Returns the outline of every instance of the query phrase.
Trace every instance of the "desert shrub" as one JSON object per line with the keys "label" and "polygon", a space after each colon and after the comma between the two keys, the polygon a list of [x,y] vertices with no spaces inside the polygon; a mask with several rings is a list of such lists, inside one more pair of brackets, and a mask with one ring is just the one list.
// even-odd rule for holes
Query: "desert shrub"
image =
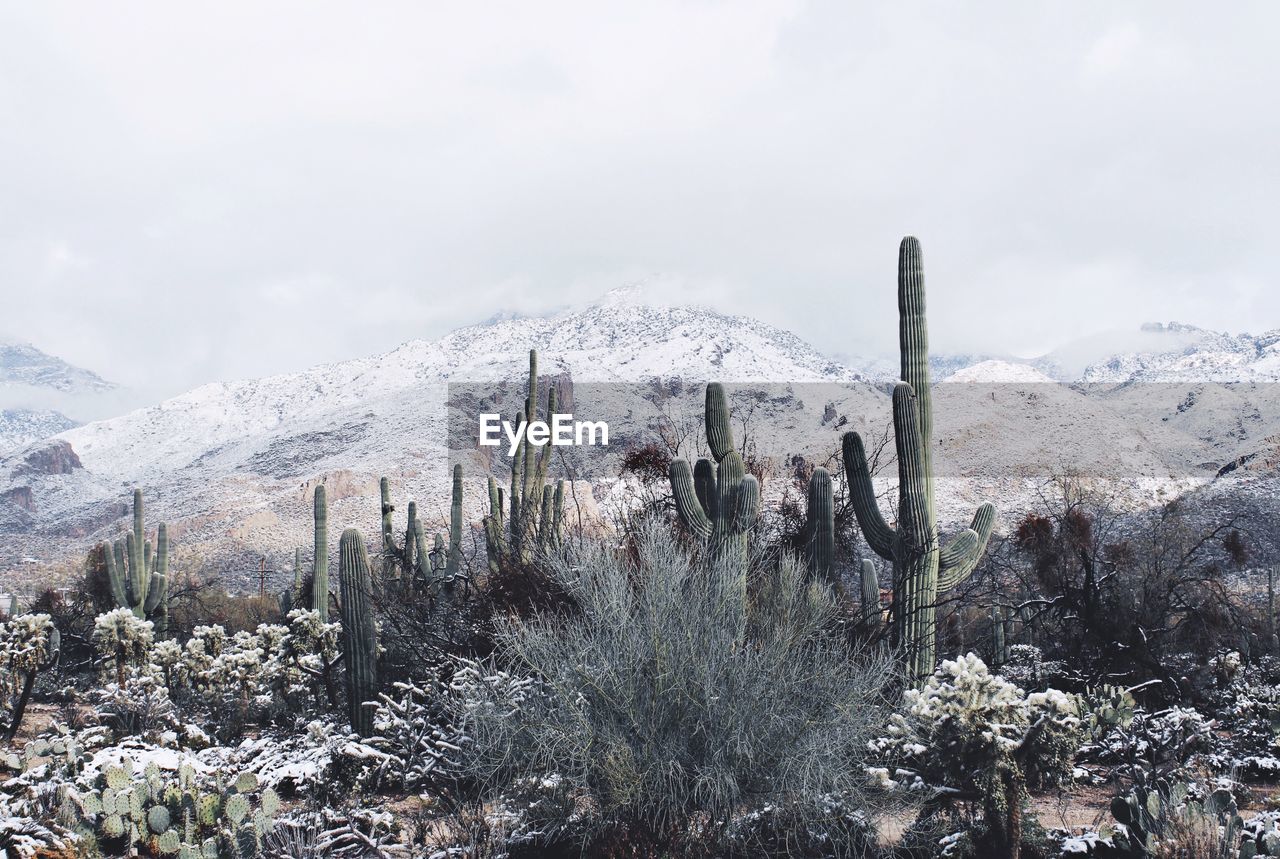
{"label": "desert shrub", "polygon": [[98,690],[95,695],[96,708],[100,722],[109,728],[115,737],[142,736],[170,729],[176,726],[176,714],[167,689],[161,680],[153,674],[140,673],[129,677],[123,687],[110,683]]}
{"label": "desert shrub", "polygon": [[374,706],[374,732],[367,742],[385,756],[377,766],[375,782],[378,786],[394,786],[409,790],[420,790],[431,785],[437,794],[448,787],[459,774],[461,753],[468,740],[450,723],[446,705],[449,689],[437,681],[427,688],[411,683],[395,683],[395,695],[380,694]]}
{"label": "desert shrub", "polygon": [[890,663],[880,654],[854,651],[830,631],[835,605],[822,585],[806,583],[803,568],[791,559],[758,574],[773,582],[752,591],[766,596],[742,603],[743,567],[730,560],[695,559],[673,543],[668,531],[645,525],[626,548],[595,542],[549,562],[548,570],[579,610],[568,616],[513,619],[497,627],[497,641],[513,674],[537,678],[536,687],[522,689],[517,701],[504,694],[498,704],[463,694],[456,722],[475,740],[474,768],[498,794],[520,783],[554,774],[559,794],[577,805],[580,813],[558,821],[579,820],[578,837],[598,842],[621,838],[627,843],[677,854],[720,843],[737,816],[768,808],[808,831],[824,831],[836,850],[852,849],[847,813],[828,812],[815,797],[832,797],[843,808],[875,808],[884,801],[865,792],[866,745],[883,723]]}

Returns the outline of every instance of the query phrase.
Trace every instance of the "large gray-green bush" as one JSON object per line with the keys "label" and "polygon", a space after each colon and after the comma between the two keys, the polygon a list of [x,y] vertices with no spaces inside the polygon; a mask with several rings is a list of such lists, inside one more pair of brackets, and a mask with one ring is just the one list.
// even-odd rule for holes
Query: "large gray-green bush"
{"label": "large gray-green bush", "polygon": [[[458,724],[471,736],[477,771],[496,794],[536,782],[555,787],[583,824],[570,835],[586,839],[620,839],[674,854],[736,844],[735,853],[783,840],[823,852],[858,852],[879,799],[865,793],[867,745],[887,721],[884,690],[892,675],[891,661],[878,653],[857,651],[833,630],[835,606],[824,584],[807,582],[804,567],[793,559],[750,573],[747,604],[742,602],[743,561],[731,553],[694,560],[661,529],[641,528],[632,544],[595,543],[547,562],[575,608],[566,614],[508,621],[496,634],[509,673],[537,680],[518,695],[496,694],[494,684],[477,675],[471,689],[461,688]],[[761,833],[759,820],[785,820],[789,831]]]}

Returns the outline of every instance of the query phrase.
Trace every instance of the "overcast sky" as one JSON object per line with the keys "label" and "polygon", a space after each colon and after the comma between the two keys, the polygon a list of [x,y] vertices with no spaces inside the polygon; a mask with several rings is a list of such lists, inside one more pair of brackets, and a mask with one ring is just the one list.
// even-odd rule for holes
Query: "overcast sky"
{"label": "overcast sky", "polygon": [[1279,5],[1178,3],[530,3],[41,2],[0,4],[0,336],[19,337],[125,384],[167,395],[212,379],[262,375],[385,350],[411,337],[431,338],[504,309],[532,312],[590,300],[617,285],[658,272],[693,299],[777,323],[832,353],[877,353],[895,344],[894,277],[898,238],[915,233],[924,243],[934,349],[1037,353],[1087,332],[1171,318],[1234,331],[1280,327],[1280,112]]}

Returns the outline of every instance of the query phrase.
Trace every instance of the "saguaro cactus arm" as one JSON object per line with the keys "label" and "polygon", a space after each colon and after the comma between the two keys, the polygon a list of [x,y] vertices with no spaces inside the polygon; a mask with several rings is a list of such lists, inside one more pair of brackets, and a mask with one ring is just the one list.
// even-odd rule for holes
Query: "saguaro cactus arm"
{"label": "saguaro cactus arm", "polygon": [[[669,475],[677,511],[685,525],[697,538],[705,540],[712,535],[712,523],[703,507],[702,493],[695,488],[695,482],[687,461],[680,459],[673,459],[669,467]],[[706,471],[710,471],[710,463],[704,459],[699,461],[699,468],[706,462]],[[706,493],[709,498],[715,496],[714,488]],[[714,476],[711,480],[714,487]]]}
{"label": "saguaro cactus arm", "polygon": [[984,553],[994,524],[995,516],[995,507],[990,503],[984,503],[976,511],[970,527],[956,535],[942,548],[939,558],[939,592],[949,590],[965,580],[972,572]]}
{"label": "saguaro cactus arm", "polygon": [[844,435],[842,441],[843,460],[852,503],[859,526],[868,544],[876,554],[887,560],[893,560],[896,531],[887,523],[879,509],[862,440],[858,433],[850,431]]}
{"label": "saguaro cactus arm", "polygon": [[706,437],[714,459],[719,462],[735,449],[726,395],[723,386],[719,383],[711,382],[706,387],[704,412]]}

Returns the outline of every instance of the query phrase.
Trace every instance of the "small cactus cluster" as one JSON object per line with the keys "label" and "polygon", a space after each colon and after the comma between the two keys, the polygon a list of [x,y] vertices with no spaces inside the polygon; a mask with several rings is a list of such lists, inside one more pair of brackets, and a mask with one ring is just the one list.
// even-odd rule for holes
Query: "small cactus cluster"
{"label": "small cactus cluster", "polygon": [[[759,513],[760,489],[756,476],[746,474],[744,462],[735,447],[725,392],[719,383],[707,385],[704,417],[707,442],[715,462],[701,457],[692,469],[686,459],[673,459],[668,471],[677,513],[689,532],[709,545],[713,554],[746,560],[747,536]],[[830,553],[813,551],[814,563],[830,564]]]}
{"label": "small cactus cluster", "polygon": [[258,779],[251,773],[242,773],[229,784],[224,784],[220,775],[214,789],[206,792],[198,786],[194,768],[184,763],[174,777],[166,778],[152,761],[137,778],[132,761],[127,758],[119,765],[108,766],[101,775],[99,788],[83,792],[69,791],[67,797],[70,813],[91,825],[101,840],[123,841],[131,847],[141,847],[156,855],[195,859],[215,859],[224,855],[245,859],[262,855],[263,837],[270,831],[281,800],[270,787],[258,792]]}
{"label": "small cactus cluster", "polygon": [[[535,551],[553,550],[561,544],[563,526],[565,481],[559,480],[553,488],[547,484],[547,474],[552,452],[550,445],[544,445],[540,454],[534,450],[525,431],[512,459],[509,491],[504,493],[492,476],[488,479],[489,513],[484,519],[488,564],[491,571],[496,572],[504,562],[526,564],[533,558]],[[516,417],[517,428],[539,421],[538,410],[539,379],[536,350],[530,350],[528,392],[523,409]],[[546,416],[550,422],[557,413],[558,386],[550,384],[547,391]]]}
{"label": "small cactus cluster", "polygon": [[1202,799],[1193,797],[1187,784],[1179,782],[1171,785],[1160,778],[1150,785],[1138,784],[1125,795],[1113,797],[1109,809],[1117,825],[1104,825],[1098,834],[1111,842],[1118,856],[1135,858],[1163,855],[1162,840],[1189,830],[1212,831],[1217,835],[1216,842],[1225,849],[1222,853],[1215,852],[1214,856],[1228,856],[1238,859],[1280,855],[1280,834],[1273,829],[1264,830],[1255,837],[1248,833],[1232,793],[1226,789],[1214,790]]}
{"label": "small cactus cluster", "polygon": [[351,726],[359,735],[367,737],[373,732],[373,714],[370,703],[376,701],[378,690],[378,639],[372,611],[372,582],[365,540],[357,529],[346,529],[340,541],[340,606],[342,618],[342,657],[346,669],[349,717]]}
{"label": "small cactus cluster", "polygon": [[143,494],[141,489],[135,489],[133,497],[133,528],[111,546],[103,546],[103,553],[112,594],[118,606],[130,610],[140,619],[152,621],[156,633],[162,635],[167,631],[168,615],[167,599],[168,591],[168,554],[169,546],[166,523],[158,524],[155,547],[146,536],[144,521]]}
{"label": "small cactus cluster", "polygon": [[461,573],[462,539],[463,472],[460,463],[453,467],[448,548],[443,537],[437,532],[430,550],[427,545],[423,524],[417,513],[417,502],[409,501],[407,508],[407,525],[402,544],[397,544],[392,515],[396,508],[391,500],[388,478],[384,477],[380,479],[381,521],[383,553],[383,582],[398,581],[402,589],[408,592],[424,587],[433,595],[440,586],[451,587]]}
{"label": "small cactus cluster", "polygon": [[31,771],[34,767],[52,763],[55,769],[45,771],[48,776],[70,780],[75,778],[83,769],[86,762],[90,757],[78,740],[65,725],[56,722],[51,729],[40,736],[25,743],[21,751],[9,750],[4,754],[2,760],[5,767],[10,770],[23,773]]}

